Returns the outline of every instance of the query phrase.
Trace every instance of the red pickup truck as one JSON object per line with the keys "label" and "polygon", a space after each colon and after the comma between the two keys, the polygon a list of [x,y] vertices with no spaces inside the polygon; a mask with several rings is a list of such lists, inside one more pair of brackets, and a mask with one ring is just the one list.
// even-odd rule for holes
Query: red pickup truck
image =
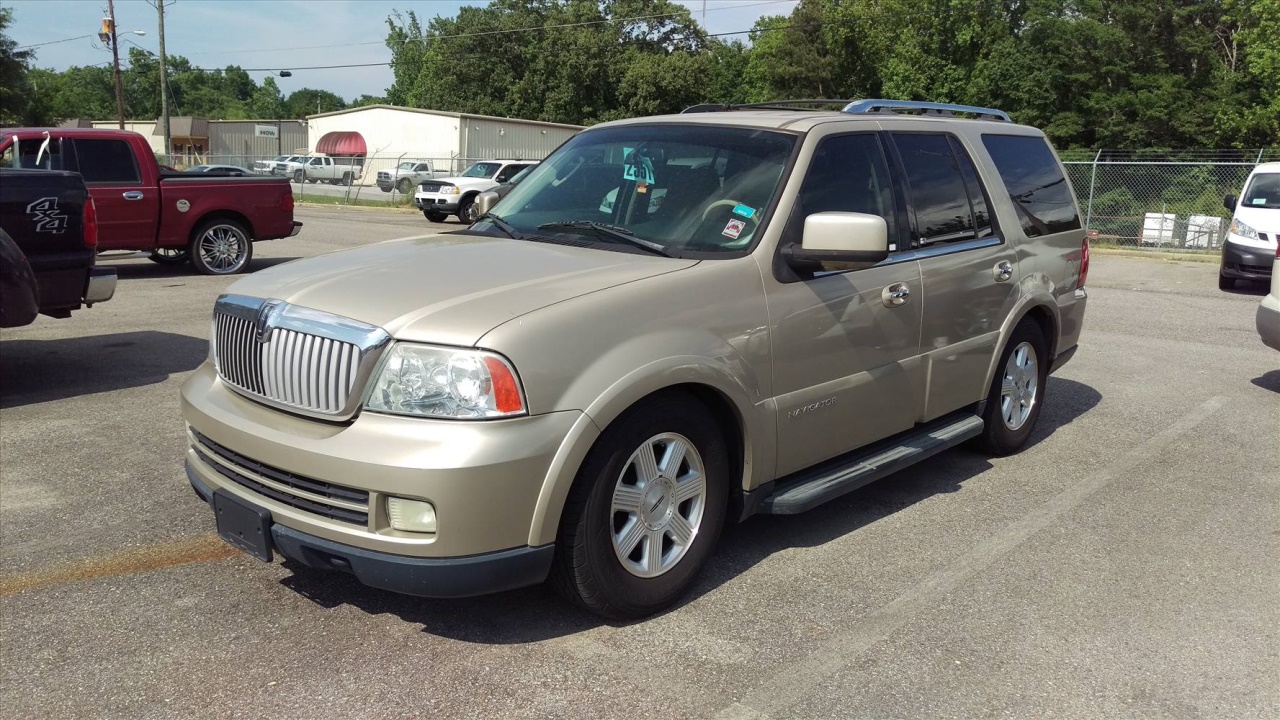
{"label": "red pickup truck", "polygon": [[211,173],[187,174],[161,168],[145,138],[137,133],[117,130],[58,128],[22,128],[0,130],[0,167],[78,171],[96,205],[99,231],[98,251],[121,250],[149,251],[151,260],[169,265],[190,261],[199,273],[225,275],[245,271],[252,256],[253,242],[294,236],[302,224],[293,220],[294,198],[287,178],[218,176]]}

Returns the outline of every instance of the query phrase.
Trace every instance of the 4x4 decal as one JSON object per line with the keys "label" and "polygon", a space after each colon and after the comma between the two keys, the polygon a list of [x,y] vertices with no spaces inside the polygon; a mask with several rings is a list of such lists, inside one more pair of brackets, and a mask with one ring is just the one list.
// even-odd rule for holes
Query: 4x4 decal
{"label": "4x4 decal", "polygon": [[57,197],[47,197],[38,199],[27,206],[26,212],[31,218],[35,225],[35,231],[56,234],[61,234],[67,230],[69,223],[69,216],[59,208]]}

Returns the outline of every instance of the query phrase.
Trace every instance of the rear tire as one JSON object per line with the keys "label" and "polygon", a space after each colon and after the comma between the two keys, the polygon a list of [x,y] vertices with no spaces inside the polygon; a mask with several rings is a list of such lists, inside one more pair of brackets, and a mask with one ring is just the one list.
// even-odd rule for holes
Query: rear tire
{"label": "rear tire", "polygon": [[252,256],[253,248],[252,239],[247,229],[238,221],[227,219],[215,219],[203,223],[193,234],[190,249],[191,260],[198,273],[209,275],[230,275],[242,272],[247,268]]}
{"label": "rear tire", "polygon": [[683,393],[664,393],[639,404],[609,426],[588,454],[567,499],[561,521],[550,582],[565,598],[599,615],[620,621],[649,616],[672,605],[690,588],[713,551],[726,517],[730,482],[726,444],[720,427],[706,407]]}
{"label": "rear tire", "polygon": [[1225,291],[1234,289],[1237,284],[1237,280],[1226,276],[1220,273],[1218,281],[1218,285],[1219,289]]}
{"label": "rear tire", "polygon": [[343,175],[341,179],[341,185],[348,187],[352,186],[353,182],[353,175],[348,172]]}
{"label": "rear tire", "polygon": [[1000,358],[987,399],[983,415],[984,431],[977,439],[977,445],[984,451],[995,456],[1006,456],[1018,452],[1028,442],[1042,408],[1048,372],[1047,344],[1039,324],[1031,318],[1024,318],[1014,329]]}

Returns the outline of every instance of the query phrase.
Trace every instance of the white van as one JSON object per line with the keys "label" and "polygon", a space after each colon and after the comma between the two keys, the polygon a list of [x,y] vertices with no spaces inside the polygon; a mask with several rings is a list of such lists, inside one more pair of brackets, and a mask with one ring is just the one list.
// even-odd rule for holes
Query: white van
{"label": "white van", "polygon": [[1261,163],[1251,172],[1245,183],[1243,193],[1240,198],[1228,194],[1224,199],[1224,206],[1234,213],[1223,249],[1220,272],[1219,287],[1224,290],[1232,289],[1239,279],[1266,281],[1270,279],[1280,237],[1280,162]]}

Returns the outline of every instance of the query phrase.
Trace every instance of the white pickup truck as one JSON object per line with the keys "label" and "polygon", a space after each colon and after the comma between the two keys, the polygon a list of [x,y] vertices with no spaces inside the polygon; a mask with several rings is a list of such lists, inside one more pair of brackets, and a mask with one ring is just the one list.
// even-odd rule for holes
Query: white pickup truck
{"label": "white pickup truck", "polygon": [[384,192],[390,192],[394,189],[402,195],[408,195],[414,192],[415,188],[423,182],[447,177],[449,173],[446,162],[445,167],[438,167],[432,160],[412,160],[402,162],[393,170],[383,170],[378,172],[376,178],[377,187]]}
{"label": "white pickup truck", "polygon": [[528,160],[483,160],[474,163],[458,176],[429,180],[420,184],[414,196],[414,204],[431,222],[441,222],[449,215],[455,215],[466,224],[474,222],[477,216],[475,200],[479,194],[508,181],[521,171],[539,162]]}
{"label": "white pickup truck", "polygon": [[295,167],[291,168],[288,172],[294,182],[300,183],[304,180],[311,183],[323,182],[330,184],[350,186],[362,176],[363,158],[351,157],[312,156],[304,159]]}

